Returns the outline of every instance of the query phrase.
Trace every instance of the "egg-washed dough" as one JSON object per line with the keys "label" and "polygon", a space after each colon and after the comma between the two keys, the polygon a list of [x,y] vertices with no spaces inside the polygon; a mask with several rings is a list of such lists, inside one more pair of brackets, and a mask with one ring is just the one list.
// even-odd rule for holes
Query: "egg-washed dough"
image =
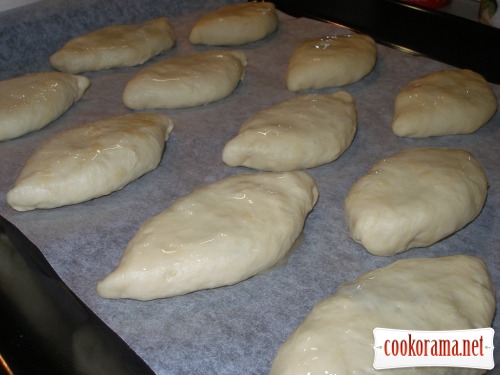
{"label": "egg-washed dough", "polygon": [[345,214],[352,238],[374,255],[389,256],[417,247],[427,247],[454,233],[475,219],[485,203],[488,186],[487,178],[479,163],[471,153],[465,150],[449,148],[415,148],[396,153],[376,163],[365,176],[358,180],[351,188],[345,200]]}
{"label": "egg-washed dough", "polygon": [[286,73],[286,83],[288,90],[293,91],[308,89],[319,89],[329,87],[339,87],[358,81],[372,71],[377,59],[377,48],[375,42],[370,36],[361,34],[353,34],[318,38],[302,42],[291,56]]}
{"label": "egg-washed dough", "polygon": [[175,57],[163,60],[146,68],[140,72],[127,83],[123,95],[124,104],[128,107],[135,110],[160,108],[165,109],[192,107],[207,104],[224,98],[230,95],[244,77],[244,69],[247,63],[246,55],[240,51],[209,51],[187,56]]}
{"label": "egg-washed dough", "polygon": [[41,73],[34,73],[0,82],[0,141],[16,138],[28,133],[41,129],[59,117],[71,107],[73,103],[80,99],[90,84],[89,80],[85,77],[58,72],[43,72]]}
{"label": "egg-washed dough", "polygon": [[78,203],[109,194],[122,188],[129,183],[157,167],[161,159],[165,145],[174,126],[172,120],[164,115],[149,113],[140,113],[114,117],[71,129],[59,132],[44,144],[30,157],[21,171],[15,185],[7,194],[7,201],[10,206],[19,211],[25,211],[40,208],[53,208]]}
{"label": "egg-washed dough", "polygon": [[260,170],[277,171],[289,171],[310,168],[333,161],[339,157],[351,144],[356,131],[356,110],[353,97],[348,92],[337,92],[332,94],[315,94],[298,96],[261,111],[243,124],[237,136],[227,143],[224,148],[222,158],[224,162],[230,166],[244,166]]}
{"label": "egg-washed dough", "polygon": [[141,64],[164,51],[170,49],[175,43],[176,36],[171,24],[166,18],[158,18],[141,24],[125,25],[113,25],[82,35],[71,40],[50,57],[50,63],[55,69],[66,72],[75,73],[100,70],[121,67],[127,67]]}
{"label": "egg-washed dough", "polygon": [[280,348],[274,360],[270,375],[321,374],[417,374],[432,374],[436,375],[481,374],[486,370],[475,369],[442,367],[399,368],[386,371],[377,371],[373,368],[374,354],[374,342],[373,329],[382,328],[431,331],[487,328],[491,326],[495,309],[494,289],[487,269],[483,261],[475,256],[455,255],[446,257],[399,260],[386,267],[367,272],[356,280],[343,284],[333,296],[317,303],[302,323]]}
{"label": "egg-washed dough", "polygon": [[202,16],[197,20],[191,31],[189,38],[192,44],[219,45],[240,45],[256,41],[262,39],[276,30],[278,26],[279,22],[274,4],[267,2],[245,2],[243,3],[237,3],[225,6]]}
{"label": "egg-washed dough", "polygon": [[129,243],[117,268],[97,285],[97,290],[100,296],[107,298],[126,298],[147,300],[186,294],[193,291],[229,285],[239,282],[271,267],[284,257],[301,233],[306,217],[317,201],[318,193],[314,180],[305,171],[281,173],[238,174],[198,188],[178,200],[163,212],[144,223],[135,236]]}
{"label": "egg-washed dough", "polygon": [[392,130],[397,136],[418,138],[436,136],[473,133],[491,119],[497,110],[497,98],[485,79],[481,75],[469,70],[446,70],[431,73],[415,80],[402,89],[395,99],[394,117],[392,124]]}

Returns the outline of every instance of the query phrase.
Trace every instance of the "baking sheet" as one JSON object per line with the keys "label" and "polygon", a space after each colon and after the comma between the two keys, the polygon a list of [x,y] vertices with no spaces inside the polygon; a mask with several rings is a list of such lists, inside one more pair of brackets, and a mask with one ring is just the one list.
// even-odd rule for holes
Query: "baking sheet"
{"label": "baking sheet", "polygon": [[[177,124],[169,140],[160,167],[117,192],[79,205],[20,213],[8,207],[5,197],[23,165],[34,149],[56,132],[103,118],[132,112],[122,104],[121,95],[126,82],[143,67],[125,68],[85,74],[91,81],[91,87],[82,99],[59,119],[44,129],[17,139],[0,143],[0,214],[17,226],[36,244],[69,287],[140,355],[157,374],[266,374],[277,349],[306,316],[317,301],[333,294],[339,285],[375,268],[387,265],[400,258],[441,256],[462,253],[479,256],[487,263],[497,291],[500,284],[500,264],[497,253],[500,244],[498,209],[500,205],[500,162],[498,154],[500,139],[500,113],[475,134],[421,139],[405,139],[394,136],[390,129],[394,97],[407,82],[429,72],[450,67],[427,58],[407,54],[378,45],[378,62],[373,71],[361,81],[341,88],[324,89],[315,92],[347,91],[355,97],[358,117],[358,130],[352,146],[335,162],[306,171],[316,180],[320,194],[319,202],[306,221],[302,242],[284,263],[264,273],[232,286],[196,292],[183,296],[145,302],[101,299],[95,291],[96,284],[116,266],[126,245],[143,222],[198,186],[238,173],[254,172],[249,169],[228,167],[220,160],[223,147],[237,132],[242,123],[259,110],[297,95],[286,90],[284,75],[289,56],[303,39],[327,35],[344,34],[350,31],[332,24],[280,14],[280,29],[264,40],[240,47],[249,56],[245,78],[230,97],[205,106],[187,109],[153,111],[168,114]],[[428,248],[411,250],[403,254],[386,258],[371,255],[350,239],[343,211],[344,200],[350,186],[378,160],[400,150],[427,146],[464,148],[472,152],[484,167],[490,183],[486,205],[477,219],[461,231]],[[148,62],[215,48],[189,45],[188,35],[195,19],[209,8],[221,5],[210,1],[205,7],[171,18],[178,37],[175,48]],[[493,328],[499,332],[500,320],[497,312]],[[500,86],[492,85],[496,95],[500,98]],[[494,343],[498,349],[500,343],[497,333]]]}
{"label": "baking sheet", "polygon": [[0,302],[0,320],[1,324],[0,351],[1,360],[0,373],[4,375],[39,374],[63,375],[72,374],[86,374],[155,375],[145,363],[120,337],[97,317],[86,305],[81,302],[59,277],[36,246],[27,239],[17,228],[0,216]]}

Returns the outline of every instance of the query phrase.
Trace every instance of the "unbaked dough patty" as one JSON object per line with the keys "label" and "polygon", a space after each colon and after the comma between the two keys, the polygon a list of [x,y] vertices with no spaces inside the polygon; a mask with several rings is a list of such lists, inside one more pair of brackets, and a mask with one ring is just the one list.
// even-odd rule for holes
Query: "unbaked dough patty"
{"label": "unbaked dough patty", "polygon": [[160,108],[169,109],[191,107],[207,104],[227,97],[235,90],[238,84],[244,77],[244,69],[247,63],[246,56],[242,51],[208,51],[186,56],[169,58],[152,65],[141,71],[127,83],[123,95],[124,105],[135,110]]}
{"label": "unbaked dough patty", "polygon": [[54,121],[64,113],[77,101],[81,98],[91,83],[86,77],[58,72],[34,73],[0,82],[0,141],[13,139],[42,128]]}
{"label": "unbaked dough patty", "polygon": [[274,173],[238,174],[198,188],[178,200],[165,210],[142,225],[127,247],[118,267],[97,285],[98,294],[106,298],[127,298],[146,300],[180,295],[199,290],[234,284],[248,278],[273,266],[288,253],[301,232],[307,215],[316,203],[318,192],[314,181],[307,173],[299,172]]}
{"label": "unbaked dough patty", "polygon": [[263,110],[245,122],[240,129],[238,135],[228,142],[224,148],[222,158],[225,163],[231,166],[244,166],[260,170],[275,171],[289,171],[315,167],[335,160],[350,146],[356,131],[356,110],[353,96],[346,92],[338,92],[331,94],[322,94],[302,95],[282,102]]}
{"label": "unbaked dough patty", "polygon": [[279,22],[274,4],[267,2],[243,2],[225,6],[201,16],[196,22],[191,31],[189,36],[190,42],[194,44],[217,45],[240,45],[256,41],[262,39],[276,30],[278,26]]}
{"label": "unbaked dough patty", "polygon": [[371,72],[376,63],[377,55],[377,48],[373,39],[369,36],[361,34],[353,34],[351,35],[341,35],[316,38],[302,42],[290,58],[286,74],[286,82],[288,90],[295,91],[310,89],[319,89],[329,87],[339,87],[358,81]]}
{"label": "unbaked dough patty", "polygon": [[156,168],[161,159],[166,141],[174,126],[171,119],[161,114],[145,113],[139,113],[114,117],[71,129],[59,132],[38,148],[26,162],[17,179],[15,185],[7,194],[7,201],[10,206],[19,211],[25,211],[40,208],[53,208],[82,202],[108,194],[120,189],[135,179]]}
{"label": "unbaked dough patty", "polygon": [[395,99],[394,117],[392,123],[392,130],[397,136],[418,138],[436,136],[473,133],[490,120],[496,112],[498,104],[496,96],[492,89],[481,75],[469,70],[460,70],[447,70],[430,73],[411,82],[399,92]]}
{"label": "unbaked dough patty", "polygon": [[471,153],[465,150],[449,148],[415,148],[396,153],[374,164],[368,173],[352,186],[345,200],[345,214],[352,238],[363,245],[370,253],[382,256],[389,256],[416,247],[427,247],[441,240],[459,230],[476,218],[485,203],[488,185],[487,177],[479,163]]}
{"label": "unbaked dough patty", "polygon": [[[398,260],[386,267],[368,272],[356,279],[341,286],[334,295],[316,304],[310,313],[280,348],[274,360],[270,375],[337,374],[379,374],[373,369],[374,353],[374,342],[373,329],[378,328],[431,331],[444,330],[460,330],[490,327],[495,313],[495,293],[487,268],[481,259],[463,254],[445,257]],[[418,367],[419,374],[438,375],[465,375],[482,374],[486,370],[448,367]],[[416,368],[402,368],[386,371],[393,375],[416,374]]]}
{"label": "unbaked dough patty", "polygon": [[162,52],[171,48],[175,43],[176,36],[172,26],[165,17],[148,21],[141,24],[125,25],[112,25],[77,37],[69,41],[58,51],[50,57],[50,62],[53,67],[58,70],[71,73],[76,73],[122,67],[135,66],[143,63]]}

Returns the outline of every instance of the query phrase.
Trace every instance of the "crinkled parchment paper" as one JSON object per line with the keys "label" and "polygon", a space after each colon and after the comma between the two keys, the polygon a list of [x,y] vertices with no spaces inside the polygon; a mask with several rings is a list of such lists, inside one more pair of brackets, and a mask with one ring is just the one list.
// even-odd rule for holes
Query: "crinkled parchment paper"
{"label": "crinkled parchment paper", "polygon": [[[276,351],[318,300],[332,295],[340,284],[374,268],[381,267],[401,258],[432,257],[463,253],[478,256],[485,260],[498,290],[500,283],[500,226],[498,212],[500,205],[500,113],[474,134],[420,139],[397,138],[390,130],[394,97],[407,82],[429,72],[451,67],[424,57],[411,55],[379,45],[377,64],[373,71],[359,82],[340,88],[325,89],[317,92],[347,91],[355,97],[358,117],[358,130],[352,146],[335,162],[306,171],[316,180],[320,194],[318,204],[307,219],[301,243],[284,263],[264,273],[232,286],[196,292],[183,296],[146,302],[102,299],[96,293],[96,283],[116,267],[127,243],[142,223],[197,187],[237,173],[255,172],[249,169],[228,167],[220,160],[223,147],[238,131],[244,121],[260,110],[297,94],[286,91],[284,75],[289,57],[300,42],[308,38],[351,32],[335,25],[307,19],[295,18],[280,13],[280,28],[266,39],[240,47],[249,57],[245,77],[231,96],[218,102],[196,108],[158,111],[171,117],[176,124],[159,167],[118,192],[79,205],[20,213],[13,210],[6,204],[6,193],[12,186],[23,164],[37,146],[57,132],[99,119],[131,112],[122,103],[121,96],[126,82],[144,66],[84,74],[91,80],[91,87],[82,99],[60,118],[42,130],[17,139],[0,143],[0,214],[17,226],[36,244],[70,288],[115,331],[159,374],[264,374],[268,372]],[[387,258],[372,256],[350,238],[343,211],[344,200],[350,186],[378,160],[403,149],[429,146],[459,147],[471,151],[482,164],[490,182],[487,202],[480,216],[464,229],[428,248],[414,249],[400,255]],[[186,14],[177,10],[175,18],[170,16],[168,2],[164,2],[165,12],[141,17],[168,16],[173,24],[178,37],[176,46],[146,64],[167,58],[216,48],[190,45],[188,36],[195,19],[207,10],[219,6],[219,2],[208,2]],[[493,327],[500,333],[500,318],[497,313]],[[496,94],[500,98],[500,86],[493,86]],[[37,57],[46,62],[50,53]],[[8,70],[3,69],[3,79],[8,78]],[[494,346],[500,347],[497,333]],[[22,43],[10,48],[23,48]],[[18,65],[10,71],[20,71]]]}

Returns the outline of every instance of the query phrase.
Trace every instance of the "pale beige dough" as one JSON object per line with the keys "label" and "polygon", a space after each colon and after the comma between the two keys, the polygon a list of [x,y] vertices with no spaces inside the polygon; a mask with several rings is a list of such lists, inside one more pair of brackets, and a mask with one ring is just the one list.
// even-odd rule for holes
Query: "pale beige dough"
{"label": "pale beige dough", "polygon": [[301,43],[291,56],[286,73],[286,83],[288,90],[293,91],[308,89],[317,89],[343,86],[358,81],[371,72],[376,63],[377,55],[377,48],[373,39],[366,35],[358,34],[322,37],[310,40]]}
{"label": "pale beige dough", "polygon": [[169,58],[152,65],[141,71],[127,83],[123,95],[123,100],[126,106],[134,110],[157,108],[171,109],[197,106],[207,104],[224,98],[230,95],[244,77],[244,69],[247,63],[246,55],[240,51],[209,51],[187,56]]}
{"label": "pale beige dough", "polygon": [[77,37],[69,41],[58,51],[50,57],[50,63],[55,69],[66,72],[75,73],[139,65],[166,50],[170,49],[175,43],[176,37],[172,26],[166,18],[159,18],[139,24],[125,25],[112,25]]}
{"label": "pale beige dough", "polygon": [[244,166],[260,170],[277,171],[289,171],[310,168],[333,161],[339,157],[351,144],[356,131],[356,110],[353,97],[348,92],[338,92],[331,94],[316,94],[299,96],[277,104],[258,113],[243,124],[237,136],[227,143],[224,148],[222,158],[224,162],[230,166]]}
{"label": "pale beige dough", "polygon": [[345,200],[345,214],[352,238],[361,244],[372,254],[383,256],[390,256],[415,247],[427,247],[454,233],[475,219],[480,212],[486,200],[488,185],[487,177],[479,163],[469,151],[450,148],[415,148],[396,153],[376,163],[365,176],[358,180],[351,188]]}
{"label": "pale beige dough", "polygon": [[488,122],[496,112],[498,104],[495,94],[487,82],[481,75],[469,70],[446,70],[428,74],[411,82],[399,92],[395,99],[394,117],[392,123],[392,130],[397,136],[418,138],[436,136],[472,133]]}
{"label": "pale beige dough", "polygon": [[425,367],[396,369],[377,371],[373,368],[374,354],[373,328],[383,328],[430,331],[486,328],[491,326],[495,310],[495,293],[487,268],[480,258],[463,255],[456,255],[446,257],[399,260],[386,267],[368,272],[356,279],[341,286],[333,296],[317,303],[306,318],[280,348],[272,364],[271,375],[334,374],[354,375],[373,374],[471,375],[484,373],[486,370],[443,367]]}
{"label": "pale beige dough", "polygon": [[171,119],[164,115],[149,113],[140,113],[114,117],[79,127],[59,132],[33,153],[21,171],[14,187],[7,193],[7,201],[10,206],[19,211],[25,211],[40,208],[53,208],[78,203],[109,194],[122,188],[129,183],[157,167],[161,159],[165,144],[174,125]]}
{"label": "pale beige dough", "polygon": [[195,44],[216,45],[240,45],[260,40],[273,32],[277,29],[279,22],[274,4],[267,2],[245,2],[243,3],[237,3],[225,6],[202,16],[197,20],[191,31],[189,38],[191,43]]}
{"label": "pale beige dough", "polygon": [[58,72],[43,72],[41,73],[34,73],[0,82],[0,141],[16,138],[28,133],[41,129],[59,117],[83,96],[90,84],[89,80],[85,77]]}
{"label": "pale beige dough", "polygon": [[248,278],[271,267],[286,255],[301,232],[307,215],[312,209],[318,197],[317,188],[312,178],[301,170],[297,172],[242,174],[232,176],[198,188],[178,200],[163,212],[144,223],[129,243],[117,268],[97,285],[98,294],[106,298],[125,298],[148,300],[184,294],[198,290],[230,285]]}

